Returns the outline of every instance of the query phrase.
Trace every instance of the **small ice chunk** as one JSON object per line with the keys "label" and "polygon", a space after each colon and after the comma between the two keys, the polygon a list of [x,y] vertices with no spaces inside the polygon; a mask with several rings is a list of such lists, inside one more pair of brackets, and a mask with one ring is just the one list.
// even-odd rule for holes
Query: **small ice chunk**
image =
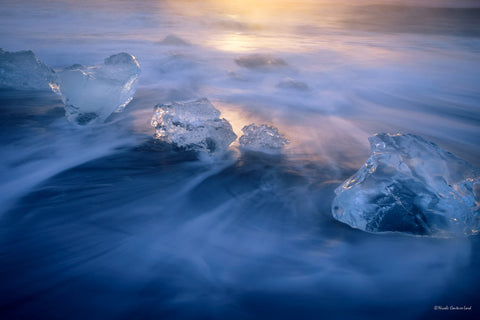
{"label": "small ice chunk", "polygon": [[277,88],[285,89],[289,89],[301,91],[307,91],[309,90],[309,86],[306,83],[294,80],[294,79],[289,78],[285,78],[277,84]]}
{"label": "small ice chunk", "polygon": [[56,78],[54,70],[42,63],[35,55],[32,51],[26,51],[10,52],[0,49],[0,88],[7,88],[23,90],[35,89],[34,90],[49,89],[54,85]]}
{"label": "small ice chunk", "polygon": [[66,115],[69,121],[80,125],[84,125],[95,122],[102,122],[114,112],[121,112],[132,99],[136,90],[138,79],[140,72],[140,67],[135,57],[127,53],[121,53],[111,56],[105,59],[102,65],[87,67],[77,64],[58,72],[58,82],[59,88],[65,107]]}
{"label": "small ice chunk", "polygon": [[185,149],[214,154],[225,152],[229,146],[237,137],[233,131],[232,127],[228,121],[224,119],[220,119],[220,111],[213,106],[207,98],[184,102],[175,102],[164,104],[160,104],[154,107],[154,114],[152,118],[151,124],[155,129],[154,137]]}
{"label": "small ice chunk", "polygon": [[378,134],[369,138],[372,154],[361,169],[336,189],[336,197],[331,205],[334,218],[355,228],[370,232],[393,231],[442,237],[477,235],[480,224],[478,188],[480,181],[479,171],[463,160],[418,136],[409,134]]}
{"label": "small ice chunk", "polygon": [[179,37],[175,35],[171,34],[168,34],[163,40],[158,43],[162,45],[175,46],[190,46],[190,43]]}
{"label": "small ice chunk", "polygon": [[276,153],[281,151],[283,147],[289,143],[289,142],[283,135],[279,133],[278,128],[264,124],[258,126],[254,124],[250,124],[242,128],[243,135],[240,137],[239,142],[242,148],[270,153]]}
{"label": "small ice chunk", "polygon": [[235,59],[236,64],[242,67],[250,69],[267,70],[287,66],[287,63],[283,59],[267,54],[260,54],[252,54],[239,57]]}

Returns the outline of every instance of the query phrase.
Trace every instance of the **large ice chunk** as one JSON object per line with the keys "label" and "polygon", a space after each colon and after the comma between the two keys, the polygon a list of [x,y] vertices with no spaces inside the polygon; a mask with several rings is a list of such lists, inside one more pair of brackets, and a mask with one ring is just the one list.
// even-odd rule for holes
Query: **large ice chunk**
{"label": "large ice chunk", "polygon": [[281,151],[283,147],[289,143],[289,142],[283,135],[279,133],[278,128],[264,124],[258,126],[254,124],[250,124],[242,128],[243,135],[240,137],[239,142],[242,148],[270,153],[277,153]]}
{"label": "large ice chunk", "polygon": [[154,114],[152,118],[151,124],[155,129],[155,138],[174,144],[179,147],[191,150],[210,153],[223,153],[236,138],[229,121],[220,118],[220,111],[213,106],[207,98],[201,99],[184,102],[175,102],[164,104],[160,104],[154,107]]}
{"label": "large ice chunk", "polygon": [[121,112],[132,99],[137,87],[137,83],[140,72],[140,67],[135,57],[127,53],[120,53],[112,56],[105,59],[102,65],[87,67],[77,64],[58,72],[58,81],[59,89],[64,103],[67,118],[72,122],[83,125],[95,122],[102,122],[114,112]]}
{"label": "large ice chunk", "polygon": [[0,88],[8,88],[24,90],[33,89],[50,89],[55,82],[55,74],[54,70],[42,63],[35,55],[32,51],[26,51],[10,52],[0,49]]}
{"label": "large ice chunk", "polygon": [[371,156],[360,170],[336,189],[336,196],[332,205],[333,216],[338,220],[358,229],[371,232],[394,231],[443,237],[476,235],[479,231],[480,221],[479,207],[480,201],[480,188],[479,171],[463,160],[418,136],[409,134],[403,135],[377,134],[369,139],[371,146]]}

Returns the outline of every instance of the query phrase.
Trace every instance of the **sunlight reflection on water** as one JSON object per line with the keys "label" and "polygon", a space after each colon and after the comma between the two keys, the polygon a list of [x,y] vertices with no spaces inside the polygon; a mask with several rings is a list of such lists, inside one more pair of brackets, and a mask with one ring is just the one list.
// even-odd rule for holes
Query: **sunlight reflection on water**
{"label": "sunlight reflection on water", "polygon": [[[46,63],[58,69],[76,63],[92,66],[112,54],[124,51],[137,57],[142,69],[138,91],[124,113],[113,115],[105,125],[83,131],[71,128],[64,118],[61,100],[55,95],[0,91],[2,110],[0,216],[0,318],[54,312],[85,320],[94,312],[99,319],[157,318],[321,318],[350,319],[362,314],[366,319],[385,318],[383,312],[391,313],[392,319],[438,316],[429,309],[439,301],[466,303],[475,300],[479,280],[477,239],[448,240],[406,236],[365,234],[336,222],[329,211],[335,188],[362,165],[369,156],[368,136],[381,131],[419,134],[480,167],[480,89],[478,85],[480,41],[478,3],[470,1],[340,1],[173,1],[3,1],[0,13],[0,46],[9,51],[31,49]],[[207,97],[231,124],[238,137],[244,125],[265,123],[275,126],[291,141],[283,155],[272,156],[244,153],[235,148],[230,158],[201,162],[191,153],[182,153],[152,140],[151,118],[155,104]]]}

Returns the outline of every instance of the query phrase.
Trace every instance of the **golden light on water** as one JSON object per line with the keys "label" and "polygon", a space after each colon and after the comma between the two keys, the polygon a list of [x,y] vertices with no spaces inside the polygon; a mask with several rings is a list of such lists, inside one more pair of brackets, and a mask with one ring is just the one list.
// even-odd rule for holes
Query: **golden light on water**
{"label": "golden light on water", "polygon": [[217,38],[211,39],[209,42],[210,45],[218,49],[223,51],[238,52],[247,52],[255,50],[258,46],[258,37],[252,35],[248,35],[239,33],[234,33],[230,34],[224,34]]}
{"label": "golden light on water", "polygon": [[[290,37],[280,36],[276,37],[247,33],[226,33],[213,37],[207,37],[205,45],[223,51],[239,53],[246,53],[260,50],[265,51],[277,50],[287,52],[293,51],[298,52],[299,48],[291,45],[296,41]],[[308,45],[301,48],[302,51],[307,51],[314,45],[308,46]]]}
{"label": "golden light on water", "polygon": [[[175,13],[186,16],[199,23],[198,35],[201,34],[202,44],[219,50],[231,52],[247,52],[262,49],[269,49],[291,51],[295,49],[295,43],[299,41],[297,27],[301,25],[319,27],[331,24],[329,11],[339,9],[330,2],[305,0],[306,1],[279,1],[269,0],[263,1],[239,0],[227,1],[223,0],[183,1],[168,1],[169,6]],[[307,46],[311,45],[305,41],[301,44]],[[193,43],[199,39],[192,39]]]}
{"label": "golden light on water", "polygon": [[[395,53],[384,49],[377,45],[365,46],[365,42],[369,42],[368,35],[363,39],[350,36],[350,32],[345,31],[345,21],[348,21],[351,7],[356,5],[345,1],[318,1],[310,0],[296,1],[278,0],[254,1],[248,0],[244,1],[208,0],[202,1],[170,0],[167,5],[175,15],[187,17],[190,25],[181,27],[195,30],[195,38],[186,39],[193,43],[225,52],[244,53],[259,51],[306,52],[324,49],[342,53],[362,59],[374,59]],[[182,32],[182,28],[177,31]]]}
{"label": "golden light on water", "polygon": [[[333,152],[331,144],[328,142],[335,140],[339,141],[333,148],[348,149],[351,154],[358,155],[353,159],[347,159],[341,163],[346,167],[353,168],[360,168],[368,155],[369,146],[368,139],[369,133],[363,130],[350,121],[334,115],[312,114],[308,116],[300,116],[293,120],[284,116],[281,111],[275,112],[271,112],[256,110],[258,112],[253,112],[244,106],[219,100],[213,100],[212,102],[217,109],[221,111],[221,118],[227,119],[230,123],[235,134],[239,137],[243,136],[242,128],[247,125],[253,123],[257,125],[266,124],[278,128],[280,133],[284,135],[290,142],[285,148],[284,153],[297,159],[308,159],[308,161],[325,162],[334,161],[329,157]],[[231,146],[235,146],[239,143],[235,141]]]}

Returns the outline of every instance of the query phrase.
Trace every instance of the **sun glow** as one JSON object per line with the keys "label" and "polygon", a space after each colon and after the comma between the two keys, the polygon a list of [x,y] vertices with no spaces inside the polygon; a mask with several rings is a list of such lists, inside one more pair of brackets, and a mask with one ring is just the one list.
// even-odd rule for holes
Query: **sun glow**
{"label": "sun glow", "polygon": [[169,1],[169,6],[177,13],[194,18],[207,33],[202,35],[204,44],[223,51],[236,52],[245,52],[257,50],[276,49],[288,51],[292,50],[292,36],[298,33],[297,27],[299,23],[316,27],[329,22],[324,16],[330,10],[338,8],[327,2],[307,0],[301,1],[276,1],[272,0],[258,1],[247,0],[243,1],[239,0],[228,1],[222,0],[190,1],[180,1]]}

